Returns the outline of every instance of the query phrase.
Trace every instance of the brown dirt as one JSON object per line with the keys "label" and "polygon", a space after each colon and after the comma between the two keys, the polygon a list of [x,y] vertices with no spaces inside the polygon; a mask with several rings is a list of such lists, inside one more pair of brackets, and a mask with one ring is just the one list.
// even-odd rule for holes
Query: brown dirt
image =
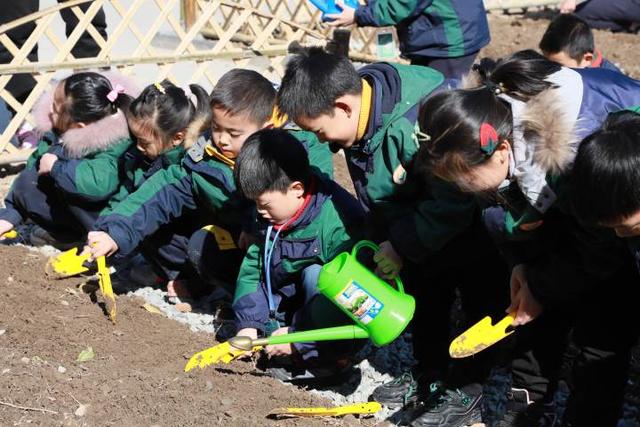
{"label": "brown dirt", "polygon": [[[41,254],[19,247],[0,247],[0,331],[0,365],[0,426],[31,424],[40,425],[147,425],[164,426],[221,425],[238,426],[261,425],[334,425],[337,420],[298,420],[272,421],[264,417],[274,408],[292,406],[317,406],[329,403],[303,390],[285,385],[271,378],[260,375],[246,362],[235,362],[230,365],[185,374],[182,370],[189,355],[213,344],[211,335],[191,332],[186,326],[142,309],[140,300],[123,296],[118,298],[118,320],[115,326],[109,322],[96,299],[77,287],[83,281],[77,278],[51,282],[44,278],[44,259]],[[89,346],[93,347],[95,358],[84,363],[76,362],[79,353]],[[373,424],[374,421],[352,419],[345,420],[347,425]],[[81,404],[88,405],[85,416],[75,415]],[[5,403],[54,412],[18,409]]]}

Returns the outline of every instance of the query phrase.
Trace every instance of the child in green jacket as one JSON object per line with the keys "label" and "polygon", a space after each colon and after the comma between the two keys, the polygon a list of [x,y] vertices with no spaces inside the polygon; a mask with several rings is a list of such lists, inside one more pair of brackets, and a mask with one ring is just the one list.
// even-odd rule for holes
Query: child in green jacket
{"label": "child in green jacket", "polygon": [[[448,394],[440,381],[446,380],[450,359],[448,353],[451,325],[449,314],[456,289],[461,291],[469,322],[476,321],[485,314],[501,311],[499,286],[506,286],[508,277],[505,266],[492,261],[500,258],[482,225],[476,200],[454,186],[434,177],[424,179],[413,171],[413,162],[423,137],[417,130],[418,111],[424,97],[448,88],[448,84],[438,71],[425,67],[382,63],[372,64],[356,70],[347,58],[328,54],[319,49],[312,48],[292,58],[287,67],[278,96],[280,110],[301,126],[318,134],[321,140],[329,141],[335,149],[344,149],[350,174],[359,200],[368,214],[368,237],[380,242],[380,250],[374,257],[380,275],[388,278],[400,274],[418,301],[413,332],[414,354],[419,363],[415,370],[422,375],[421,385],[406,376],[378,388],[372,397],[392,407],[417,399],[416,388],[431,402],[439,401],[435,396],[456,397],[445,404],[427,408],[440,416],[445,411],[460,422],[479,417],[481,396],[478,383],[484,380],[485,367],[478,367],[477,373],[465,368],[465,381],[449,382],[449,388],[465,385],[465,392]],[[458,268],[462,259],[466,267]]]}
{"label": "child in green jacket", "polygon": [[[355,198],[334,182],[312,170],[304,147],[290,134],[282,130],[263,130],[251,136],[246,142],[237,160],[234,176],[239,190],[247,197],[255,202],[258,214],[256,242],[249,247],[238,276],[233,306],[238,335],[252,337],[284,334],[296,330],[309,330],[352,323],[338,308],[317,291],[317,280],[321,267],[342,252],[349,251],[361,236],[363,212]],[[283,380],[303,379],[341,372],[350,365],[349,357],[358,346],[350,342],[342,342],[338,349],[334,343],[324,344],[307,343],[266,346],[266,352],[274,358],[268,370],[271,374]]]}
{"label": "child in green jacket", "polygon": [[38,131],[42,134],[36,150],[28,160],[26,169],[16,178],[9,193],[5,199],[5,208],[0,211],[0,235],[27,221],[37,224],[28,235],[22,236],[23,241],[51,243],[66,246],[81,242],[99,214],[108,204],[110,198],[117,192],[120,182],[120,162],[128,148],[132,145],[125,115],[131,96],[138,92],[124,77],[114,73],[104,74],[83,72],[74,74],[58,83],[53,90],[45,94],[34,109]]}

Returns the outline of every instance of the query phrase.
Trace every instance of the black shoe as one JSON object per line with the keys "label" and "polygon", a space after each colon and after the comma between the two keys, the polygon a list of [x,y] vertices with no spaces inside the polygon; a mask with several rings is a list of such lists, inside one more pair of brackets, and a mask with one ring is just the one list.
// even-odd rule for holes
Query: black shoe
{"label": "black shoe", "polygon": [[530,399],[528,390],[522,389],[518,389],[512,388],[510,392],[507,393],[507,404],[506,413],[501,421],[496,425],[499,427],[520,427],[525,425],[527,421],[526,420],[528,408],[533,403]]}
{"label": "black shoe", "polygon": [[480,385],[468,394],[458,389],[454,390],[446,389],[439,383],[432,383],[430,387],[430,396],[424,403],[426,411],[411,423],[411,427],[461,427],[470,425],[481,422],[481,411],[482,393]]}
{"label": "black shoe", "polygon": [[334,366],[321,366],[307,367],[301,366],[293,361],[292,357],[272,357],[266,360],[262,358],[258,361],[258,367],[266,371],[266,374],[283,382],[302,383],[320,383],[324,384],[337,383],[341,383],[355,371],[355,368],[351,365],[341,368]]}
{"label": "black shoe", "polygon": [[400,376],[375,388],[369,399],[391,408],[396,408],[405,406],[410,403],[415,403],[418,399],[418,382],[411,372],[405,372]]}

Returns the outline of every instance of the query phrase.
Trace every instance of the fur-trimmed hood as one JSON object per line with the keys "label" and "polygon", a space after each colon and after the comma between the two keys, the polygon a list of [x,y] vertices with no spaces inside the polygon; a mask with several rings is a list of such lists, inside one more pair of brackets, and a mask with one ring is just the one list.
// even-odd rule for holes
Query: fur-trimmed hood
{"label": "fur-trimmed hood", "polygon": [[[575,71],[564,67],[546,79],[557,86],[546,90],[525,103],[506,94],[497,95],[511,105],[513,117],[512,157],[510,175],[517,181],[520,188],[529,201],[538,210],[544,213],[556,198],[554,192],[548,187],[546,179],[547,174],[559,174],[567,170],[573,161],[579,144],[579,139],[576,135],[579,124],[579,116],[583,93],[582,77]],[[482,83],[472,75],[477,74],[473,72],[463,80],[463,87],[477,87]]]}
{"label": "fur-trimmed hood", "polygon": [[[70,129],[61,136],[62,143],[66,155],[72,158],[81,158],[92,153],[105,150],[125,138],[129,137],[129,130],[124,113],[118,109],[117,113],[92,123],[82,128]],[[50,114],[52,108],[54,91],[56,86],[52,85],[38,100],[32,112],[36,123],[36,130],[40,135],[53,129]],[[114,87],[117,83],[122,86],[126,94],[136,98],[141,92],[132,79],[114,71],[108,71],[100,73],[109,79]]]}

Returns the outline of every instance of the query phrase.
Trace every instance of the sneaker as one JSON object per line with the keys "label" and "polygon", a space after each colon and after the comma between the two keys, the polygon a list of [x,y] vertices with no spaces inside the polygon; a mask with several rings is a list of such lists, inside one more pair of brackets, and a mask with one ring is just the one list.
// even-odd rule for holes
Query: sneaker
{"label": "sneaker", "polygon": [[424,403],[426,410],[410,424],[413,427],[461,427],[470,425],[481,422],[481,411],[482,393],[480,385],[469,394],[459,389],[454,390],[446,389],[441,383],[437,382],[431,384],[429,388],[430,393],[429,397]]}
{"label": "sneaker", "polygon": [[354,368],[350,363],[344,368],[337,368],[336,366],[308,367],[304,367],[296,364],[292,357],[281,357],[261,358],[258,362],[258,367],[262,363],[266,374],[283,382],[321,382],[326,385],[333,382],[342,383]]}
{"label": "sneaker", "polygon": [[74,237],[65,235],[53,235],[43,228],[37,225],[33,225],[28,236],[28,241],[31,246],[40,247],[50,245],[62,251],[68,250],[77,247],[83,247],[82,242],[77,241]]}
{"label": "sneaker", "polygon": [[392,409],[405,406],[411,403],[417,402],[418,398],[418,381],[414,378],[413,373],[409,371],[396,378],[375,388],[369,399],[377,402]]}
{"label": "sneaker", "polygon": [[514,427],[521,426],[525,423],[524,419],[526,418],[527,411],[532,402],[529,396],[529,392],[525,389],[512,388],[510,392],[507,393],[507,400],[506,413],[497,425],[499,427]]}

